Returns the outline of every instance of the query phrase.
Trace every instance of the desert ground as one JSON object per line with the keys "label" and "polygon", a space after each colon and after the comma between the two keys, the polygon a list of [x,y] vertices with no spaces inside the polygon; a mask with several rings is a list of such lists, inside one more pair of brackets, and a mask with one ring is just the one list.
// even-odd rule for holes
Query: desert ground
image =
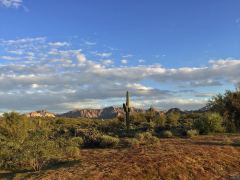
{"label": "desert ground", "polygon": [[39,172],[1,172],[0,175],[1,179],[40,179],[44,180],[57,179],[65,180],[82,179],[209,179],[240,179],[240,148],[239,143],[240,139],[240,135],[210,135],[206,136],[200,136],[192,138],[162,138],[158,144],[147,146],[142,146],[127,148],[118,147],[114,149],[85,149],[81,150],[81,159],[52,166]]}

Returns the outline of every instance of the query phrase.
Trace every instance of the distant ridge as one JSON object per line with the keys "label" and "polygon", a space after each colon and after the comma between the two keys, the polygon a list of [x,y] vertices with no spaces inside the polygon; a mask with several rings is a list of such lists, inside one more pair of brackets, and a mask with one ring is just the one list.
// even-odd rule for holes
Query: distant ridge
{"label": "distant ridge", "polygon": [[[124,114],[123,108],[119,107],[115,107],[112,106],[101,109],[78,109],[71,111],[59,115],[57,116],[64,117],[75,118],[79,117],[92,118],[105,119],[109,119],[121,116]],[[132,108],[132,112],[145,112],[145,110],[144,109]]]}
{"label": "distant ridge", "polygon": [[[89,108],[81,109],[76,109],[65,113],[59,114],[52,113],[45,110],[41,110],[32,112],[25,114],[29,117],[62,117],[73,118],[77,118],[84,117],[82,118],[102,119],[110,119],[115,118],[120,116],[124,116],[124,111],[122,107],[117,107],[111,106],[106,108],[98,109],[93,109]],[[153,111],[157,113],[158,114],[165,114],[176,113],[185,114],[202,112],[206,112],[208,111],[207,107],[204,107],[198,110],[188,111],[183,111],[178,108],[172,108],[167,111],[163,111],[153,107],[148,108],[150,109],[146,109],[136,108],[132,107],[131,109],[133,113],[136,112],[146,112]]]}

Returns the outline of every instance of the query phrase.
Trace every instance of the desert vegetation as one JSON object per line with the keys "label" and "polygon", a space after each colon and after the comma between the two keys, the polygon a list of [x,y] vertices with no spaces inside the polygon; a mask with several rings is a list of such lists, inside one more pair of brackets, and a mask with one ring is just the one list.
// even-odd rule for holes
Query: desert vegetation
{"label": "desert vegetation", "polygon": [[[223,95],[219,95],[213,98],[209,103],[205,112],[184,112],[172,111],[164,113],[158,113],[152,108],[143,113],[130,113],[131,109],[129,99],[129,95],[127,92],[127,102],[123,105],[126,113],[126,117],[121,117],[106,120],[79,118],[66,118],[62,117],[50,118],[32,118],[15,112],[5,113],[0,120],[0,165],[1,171],[0,176],[7,178],[12,176],[15,172],[25,172],[27,175],[23,173],[21,177],[38,178],[45,178],[40,174],[49,173],[48,169],[73,162],[80,164],[77,168],[81,173],[81,177],[89,177],[104,178],[105,174],[107,178],[117,178],[124,168],[118,166],[123,162],[125,155],[129,156],[124,166],[129,166],[133,174],[125,174],[126,177],[165,178],[163,177],[175,178],[177,177],[181,179],[181,174],[186,177],[192,176],[192,178],[204,173],[204,169],[197,173],[196,167],[193,164],[197,163],[199,168],[204,165],[203,160],[208,161],[214,165],[208,165],[209,170],[205,169],[206,176],[211,177],[227,176],[230,172],[239,173],[240,161],[238,157],[240,156],[240,137],[238,134],[240,130],[240,91],[232,92],[228,91]],[[99,168],[94,165],[95,169],[90,172],[86,172],[83,166],[84,163],[94,163],[97,158],[103,167],[112,165],[111,172],[98,174]],[[219,173],[213,171],[214,167],[217,163],[214,157],[214,152],[218,153],[222,164],[222,170],[219,166]],[[174,163],[172,158],[178,156],[178,161],[174,170]],[[180,157],[184,159],[187,157],[190,161],[184,160],[180,166]],[[142,162],[146,163],[147,170],[143,167],[139,163]],[[168,159],[169,154],[169,164],[167,166],[164,158]],[[206,151],[213,155],[207,157]],[[195,152],[189,152],[191,147]],[[118,168],[118,171],[112,169],[113,167]],[[63,173],[66,169],[60,168]],[[104,157],[110,162],[105,162]],[[224,149],[219,149],[222,145]],[[119,161],[115,165],[112,163]],[[50,172],[49,177],[53,177]],[[166,166],[164,170],[164,163]],[[68,177],[75,177],[72,175]]]}

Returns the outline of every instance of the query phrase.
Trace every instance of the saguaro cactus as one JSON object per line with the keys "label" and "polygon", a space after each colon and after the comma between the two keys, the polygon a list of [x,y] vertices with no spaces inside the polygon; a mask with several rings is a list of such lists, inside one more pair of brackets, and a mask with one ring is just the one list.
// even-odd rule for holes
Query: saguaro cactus
{"label": "saguaro cactus", "polygon": [[126,103],[123,103],[123,107],[125,114],[125,119],[127,130],[128,132],[130,128],[130,110],[131,112],[130,103],[129,93],[127,90],[126,95]]}

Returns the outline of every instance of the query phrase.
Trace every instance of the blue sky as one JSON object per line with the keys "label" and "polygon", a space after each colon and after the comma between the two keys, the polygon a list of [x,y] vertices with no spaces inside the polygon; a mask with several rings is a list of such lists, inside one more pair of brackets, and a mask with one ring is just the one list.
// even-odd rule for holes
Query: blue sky
{"label": "blue sky", "polygon": [[232,89],[239,83],[240,49],[240,0],[204,0],[200,1],[186,0],[141,0],[121,1],[103,0],[99,1],[87,0],[43,0],[39,1],[27,0],[0,0],[0,68],[1,72],[0,81],[0,96],[4,99],[0,104],[0,111],[16,110],[21,111],[27,111],[45,108],[57,112],[69,110],[74,108],[97,107],[121,104],[125,91],[130,90],[134,99],[135,106],[145,107],[154,106],[164,109],[176,106],[183,109],[196,109],[204,105],[212,95],[222,92],[226,89]]}

